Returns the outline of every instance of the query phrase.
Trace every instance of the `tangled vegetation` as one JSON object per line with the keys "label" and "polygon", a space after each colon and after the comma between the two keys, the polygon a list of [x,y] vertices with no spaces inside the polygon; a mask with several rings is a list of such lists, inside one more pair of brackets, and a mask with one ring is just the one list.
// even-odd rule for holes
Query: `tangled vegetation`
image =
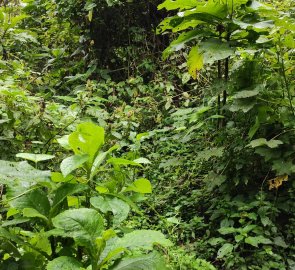
{"label": "tangled vegetation", "polygon": [[0,0],[0,210],[0,270],[62,269],[67,270],[166,270],[208,270],[227,269],[252,270],[295,269],[295,200],[295,1],[240,0]]}

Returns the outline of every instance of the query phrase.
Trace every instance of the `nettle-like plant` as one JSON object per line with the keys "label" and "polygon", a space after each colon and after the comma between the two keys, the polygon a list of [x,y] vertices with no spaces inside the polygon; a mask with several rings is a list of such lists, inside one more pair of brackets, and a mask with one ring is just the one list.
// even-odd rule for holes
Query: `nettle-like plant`
{"label": "nettle-like plant", "polygon": [[[141,198],[152,190],[150,182],[144,178],[129,180],[128,167],[140,168],[148,160],[141,158],[133,161],[109,156],[117,147],[112,147],[106,151],[101,151],[104,144],[104,129],[90,122],[78,124],[76,131],[58,140],[61,145],[74,152],[72,156],[65,158],[60,164],[61,172],[41,171],[29,165],[26,161],[16,162],[0,161],[0,181],[2,190],[1,211],[0,247],[1,261],[0,269],[90,269],[94,270],[103,269],[166,269],[165,262],[158,251],[153,250],[155,244],[167,247],[173,244],[158,231],[125,229],[122,225],[127,218],[131,208],[142,215],[135,203],[140,194]],[[50,155],[21,153],[16,156],[30,160],[36,163],[54,158]],[[135,169],[131,169],[132,176],[136,176]]]}

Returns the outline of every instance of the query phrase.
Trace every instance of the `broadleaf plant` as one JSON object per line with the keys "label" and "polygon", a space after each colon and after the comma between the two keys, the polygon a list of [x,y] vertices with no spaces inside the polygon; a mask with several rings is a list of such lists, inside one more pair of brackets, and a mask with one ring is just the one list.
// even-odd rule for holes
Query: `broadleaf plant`
{"label": "broadleaf plant", "polygon": [[[103,150],[105,140],[104,135],[104,129],[90,122],[86,122],[78,125],[75,131],[61,141],[74,152],[73,156],[65,157],[60,166],[62,173],[37,170],[25,162],[16,162],[0,161],[0,184],[5,185],[6,191],[1,204],[10,209],[6,220],[1,220],[1,225],[5,227],[0,232],[1,241],[15,247],[15,257],[27,264],[27,257],[33,252],[40,262],[41,269],[90,269],[94,270],[107,269],[138,269],[143,269],[147,266],[151,269],[165,269],[165,262],[158,253],[152,252],[154,244],[170,247],[172,243],[160,232],[149,230],[135,230],[125,234],[121,229],[122,224],[128,217],[131,208],[137,208],[132,196],[133,193],[144,194],[152,192],[149,180],[143,178],[133,181],[125,179],[127,167],[143,168],[141,164],[135,161],[110,155],[119,147],[115,146],[106,151]],[[18,156],[27,158],[36,162],[49,158],[49,156],[23,154]],[[76,204],[70,204],[69,198],[76,198]],[[26,229],[29,223],[34,225],[31,230]],[[141,158],[137,160],[146,163],[146,159]],[[109,180],[101,181],[100,175]]]}

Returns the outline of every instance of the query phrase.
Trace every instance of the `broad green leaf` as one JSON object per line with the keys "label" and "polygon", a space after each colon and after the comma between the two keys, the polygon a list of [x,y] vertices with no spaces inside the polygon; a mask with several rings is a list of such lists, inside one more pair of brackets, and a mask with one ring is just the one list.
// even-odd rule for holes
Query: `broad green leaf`
{"label": "broad green leaf", "polygon": [[30,221],[30,219],[26,218],[14,218],[16,219],[8,220],[1,222],[1,227],[15,226],[16,225],[24,223]]}
{"label": "broad green leaf", "polygon": [[7,184],[7,185],[14,184],[16,180],[20,180],[20,184],[21,183],[26,186],[26,189],[31,186],[39,182],[49,182],[50,172],[48,171],[41,171],[36,169],[30,165],[25,161],[21,162],[12,162],[0,160],[0,183]]}
{"label": "broad green leaf", "polygon": [[225,242],[225,239],[221,238],[222,237],[218,237],[216,238],[210,238],[208,241],[209,244],[213,246],[215,246],[221,243]]}
{"label": "broad green leaf", "polygon": [[258,247],[258,244],[272,244],[272,241],[262,236],[257,236],[255,237],[249,237],[245,238],[245,243],[249,244],[255,247]]}
{"label": "broad green leaf", "polygon": [[54,155],[40,154],[24,153],[20,153],[16,154],[16,156],[17,157],[32,161],[36,163],[42,161],[53,159],[55,157]]}
{"label": "broad green leaf", "polygon": [[144,178],[139,178],[141,179],[136,180],[123,191],[132,191],[144,194],[147,193],[152,193],[152,187],[150,181]]}
{"label": "broad green leaf", "polygon": [[234,247],[233,245],[229,243],[225,243],[218,251],[217,254],[217,258],[222,258],[227,255],[231,253],[232,252]]}
{"label": "broad green leaf", "polygon": [[115,226],[118,225],[127,218],[128,214],[129,214],[130,208],[128,204],[119,198],[107,196],[100,196],[96,197],[92,197],[89,202],[96,208],[100,210],[103,213],[112,212],[114,216],[114,217],[113,221]]}
{"label": "broad green leaf", "polygon": [[114,270],[163,270],[168,269],[166,265],[165,261],[161,255],[157,252],[153,251],[155,252],[149,253],[151,254],[140,255],[129,257],[125,257],[112,267],[109,269]]}
{"label": "broad green leaf", "polygon": [[230,105],[229,110],[233,112],[242,111],[245,113],[249,112],[257,103],[255,100],[249,99],[235,99],[232,105]]}
{"label": "broad green leaf", "polygon": [[48,199],[46,193],[40,189],[35,189],[23,195],[9,201],[9,203],[13,208],[17,209],[22,210],[26,208],[31,208],[35,210],[37,212],[44,216],[48,216],[50,208],[50,204]]}
{"label": "broad green leaf", "polygon": [[199,53],[198,47],[196,46],[192,48],[189,54],[187,62],[189,74],[193,77],[191,78],[197,79],[197,74],[202,68],[204,64],[203,55]]}
{"label": "broad green leaf", "polygon": [[37,249],[44,252],[49,255],[53,254],[52,253],[51,244],[49,240],[47,235],[43,232],[38,232],[34,234],[34,235],[29,241],[30,244]]}
{"label": "broad green leaf", "polygon": [[37,217],[42,219],[46,221],[47,223],[48,221],[47,217],[41,214],[40,212],[33,208],[24,208],[23,211],[23,216],[26,217]]}
{"label": "broad green leaf", "polygon": [[57,142],[64,148],[68,150],[72,149],[71,148],[70,144],[69,143],[69,135],[66,135],[62,137],[57,139]]}
{"label": "broad green leaf", "polygon": [[282,237],[278,236],[273,239],[273,243],[278,246],[284,248],[288,248],[288,246]]}
{"label": "broad green leaf", "polygon": [[89,160],[89,156],[88,154],[84,154],[82,155],[77,155],[71,156],[65,159],[61,162],[60,167],[62,173],[64,177],[67,177],[71,172],[80,167],[86,162]]}
{"label": "broad green leaf", "polygon": [[87,185],[79,184],[72,184],[66,183],[68,184],[63,184],[59,187],[53,192],[54,196],[52,204],[53,209],[55,207],[67,198],[67,196],[84,191],[89,187]]}
{"label": "broad green leaf", "polygon": [[276,140],[272,139],[268,141],[264,138],[260,138],[258,139],[253,140],[246,146],[249,146],[253,148],[260,147],[258,146],[263,146],[265,145],[271,148],[276,148],[280,145],[284,143],[283,142],[279,140]]}
{"label": "broad green leaf", "polygon": [[148,230],[136,230],[132,232],[127,234],[126,234],[121,238],[119,238],[115,245],[117,247],[122,247],[127,248],[131,250],[139,248],[142,248],[148,250],[152,250],[154,244],[158,244],[163,246],[166,247],[172,246],[172,242],[166,238],[165,237],[162,233],[158,231]]}
{"label": "broad green leaf", "polygon": [[206,64],[212,64],[217,61],[220,60],[224,59],[234,54],[234,49],[230,48],[228,44],[220,41],[220,40],[219,40],[214,39],[203,42],[201,42],[199,46],[199,50],[200,54],[203,54],[203,63]]}
{"label": "broad green leaf", "polygon": [[74,238],[78,245],[84,246],[90,248],[94,246],[95,239],[100,236],[104,228],[104,221],[101,215],[94,209],[81,208],[79,209],[67,210],[58,215],[54,218],[52,220],[54,226],[68,236]]}
{"label": "broad green leaf", "polygon": [[111,158],[107,160],[107,163],[110,163],[114,165],[124,165],[139,166],[141,167],[142,165],[134,161],[129,160],[122,158]]}
{"label": "broad green leaf", "polygon": [[234,95],[233,98],[238,99],[243,98],[247,98],[256,96],[260,93],[259,92],[258,90],[244,90],[242,91],[241,91]]}
{"label": "broad green leaf", "polygon": [[226,0],[221,0],[221,3],[228,5],[227,6],[228,11],[231,15],[233,10],[234,12],[236,8],[249,2],[248,0],[230,0],[232,1]]}
{"label": "broad green leaf", "polygon": [[223,227],[219,229],[218,228],[218,232],[223,235],[230,234],[237,232],[237,229],[233,227]]}
{"label": "broad green leaf", "polygon": [[158,8],[159,10],[165,8],[167,10],[171,10],[180,9],[180,10],[184,9],[188,9],[192,8],[196,6],[196,1],[194,0],[167,0],[158,6]]}
{"label": "broad green leaf", "polygon": [[60,183],[69,183],[73,184],[77,183],[77,179],[72,175],[68,175],[65,177],[61,174],[63,173],[57,172],[52,172],[51,175],[51,179],[53,182]]}
{"label": "broad green leaf", "polygon": [[29,244],[25,244],[27,243],[21,239],[17,234],[13,233],[11,233],[8,229],[4,229],[1,225],[0,230],[0,239],[5,239],[11,241],[20,245],[27,245]]}
{"label": "broad green leaf", "polygon": [[96,3],[89,0],[87,0],[86,5],[85,3],[84,9],[87,11],[94,10],[92,9],[98,5]]}
{"label": "broad green leaf", "polygon": [[74,258],[72,257],[62,256],[50,261],[47,265],[47,270],[83,270],[82,264]]}
{"label": "broad green leaf", "polygon": [[76,155],[82,155],[87,154],[89,155],[89,159],[88,164],[90,168],[92,164],[94,160],[94,159],[102,145],[104,144],[104,130],[102,127],[98,126],[93,123],[89,122],[84,122],[86,123],[79,124],[76,129],[76,131],[69,135],[69,143],[72,149]]}
{"label": "broad green leaf", "polygon": [[196,159],[199,160],[203,160],[208,161],[210,158],[215,157],[222,157],[224,151],[224,147],[214,147],[216,148],[212,148],[204,150],[199,152]]}

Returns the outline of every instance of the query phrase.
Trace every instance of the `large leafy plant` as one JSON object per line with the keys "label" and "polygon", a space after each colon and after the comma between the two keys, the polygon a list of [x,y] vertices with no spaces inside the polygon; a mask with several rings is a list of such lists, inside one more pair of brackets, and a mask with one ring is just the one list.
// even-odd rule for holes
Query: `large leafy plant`
{"label": "large leafy plant", "polygon": [[[169,247],[172,243],[159,232],[150,230],[131,230],[124,234],[122,224],[128,216],[131,207],[136,211],[142,214],[135,204],[131,194],[136,193],[143,194],[152,192],[149,180],[142,178],[131,182],[124,179],[123,166],[130,166],[141,167],[141,163],[144,159],[134,161],[121,158],[109,157],[110,153],[117,148],[113,147],[106,151],[101,151],[104,144],[104,129],[90,122],[78,124],[76,131],[58,141],[63,145],[73,151],[74,155],[64,159],[61,164],[61,173],[37,170],[26,162],[15,162],[1,161],[0,177],[2,186],[6,188],[2,196],[2,226],[0,232],[3,268],[16,266],[26,269],[58,269],[62,267],[66,269],[165,269],[165,263],[157,251],[150,252],[155,244]],[[34,155],[26,153],[21,153],[17,156],[37,162],[54,158],[50,155]],[[116,174],[104,183],[100,183],[97,176],[103,172],[106,177],[106,171],[110,174]]]}

